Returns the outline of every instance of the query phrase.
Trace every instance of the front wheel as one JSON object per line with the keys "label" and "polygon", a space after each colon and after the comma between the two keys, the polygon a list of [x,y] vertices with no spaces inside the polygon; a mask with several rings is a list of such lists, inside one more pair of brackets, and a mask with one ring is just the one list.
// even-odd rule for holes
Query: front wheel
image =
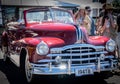
{"label": "front wheel", "polygon": [[34,74],[33,76],[32,71],[33,70],[31,64],[29,60],[29,56],[25,54],[27,53],[24,51],[23,50],[22,55],[20,61],[20,67],[23,75],[25,79],[28,83],[32,82],[34,78]]}
{"label": "front wheel", "polygon": [[8,54],[9,56],[8,51],[8,47],[4,46],[2,46],[1,49],[1,55],[3,59],[4,62],[9,63],[10,60],[9,59]]}

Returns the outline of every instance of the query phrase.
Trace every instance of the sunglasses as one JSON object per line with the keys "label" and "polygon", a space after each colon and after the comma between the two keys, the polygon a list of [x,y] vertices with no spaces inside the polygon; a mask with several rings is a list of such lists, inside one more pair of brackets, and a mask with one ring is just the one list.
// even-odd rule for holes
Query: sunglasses
{"label": "sunglasses", "polygon": [[86,10],[89,12],[91,12],[91,10]]}

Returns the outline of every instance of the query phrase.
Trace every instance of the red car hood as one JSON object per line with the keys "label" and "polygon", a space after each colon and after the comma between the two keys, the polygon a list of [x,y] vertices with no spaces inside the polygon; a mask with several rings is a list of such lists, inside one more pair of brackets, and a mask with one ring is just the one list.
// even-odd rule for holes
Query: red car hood
{"label": "red car hood", "polygon": [[103,36],[91,36],[89,37],[87,42],[90,44],[97,45],[105,45],[106,43],[110,38]]}
{"label": "red car hood", "polygon": [[59,38],[65,41],[66,46],[67,45],[75,43],[77,39],[76,33],[76,29],[75,26],[74,26],[70,24],[61,23],[53,22],[45,22],[43,23],[29,24],[26,28],[30,30],[35,31],[33,32],[38,34],[36,34],[37,36],[35,37],[52,37]]}

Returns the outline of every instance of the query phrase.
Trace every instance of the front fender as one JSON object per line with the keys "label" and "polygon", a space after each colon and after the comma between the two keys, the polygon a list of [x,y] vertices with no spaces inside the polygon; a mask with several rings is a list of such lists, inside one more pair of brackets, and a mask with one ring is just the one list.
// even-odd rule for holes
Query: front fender
{"label": "front fender", "polygon": [[60,47],[65,45],[65,41],[59,38],[53,37],[43,37],[39,38],[40,40],[45,42],[49,47],[49,48],[54,47]]}
{"label": "front fender", "polygon": [[[61,39],[53,37],[41,37],[39,38],[25,38],[18,41],[16,42],[20,42],[25,44],[28,46],[24,47],[28,50],[29,59],[31,62],[35,62],[39,59],[42,59],[46,57],[43,56],[38,56],[35,50],[36,49],[36,45],[40,43],[42,41],[43,41],[47,44],[49,48],[56,47],[60,47],[65,45],[65,42]],[[33,46],[30,46],[31,45]]]}
{"label": "front fender", "polygon": [[18,42],[23,43],[29,45],[36,46],[37,45],[42,41],[44,41],[50,48],[53,47],[60,47],[65,45],[65,44],[64,40],[60,39],[61,38],[51,37],[40,37],[38,38],[24,38],[17,41],[15,41],[15,43]]}

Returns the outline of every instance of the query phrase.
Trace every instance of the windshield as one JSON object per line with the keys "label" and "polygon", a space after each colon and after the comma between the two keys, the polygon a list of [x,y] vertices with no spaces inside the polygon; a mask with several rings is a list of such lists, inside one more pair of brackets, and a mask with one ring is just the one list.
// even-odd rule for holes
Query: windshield
{"label": "windshield", "polygon": [[72,16],[70,12],[63,10],[52,9],[50,10],[41,10],[37,11],[39,10],[35,11],[31,11],[27,12],[26,17],[27,23],[33,23],[40,22],[53,21],[65,23],[73,23],[74,22]]}

